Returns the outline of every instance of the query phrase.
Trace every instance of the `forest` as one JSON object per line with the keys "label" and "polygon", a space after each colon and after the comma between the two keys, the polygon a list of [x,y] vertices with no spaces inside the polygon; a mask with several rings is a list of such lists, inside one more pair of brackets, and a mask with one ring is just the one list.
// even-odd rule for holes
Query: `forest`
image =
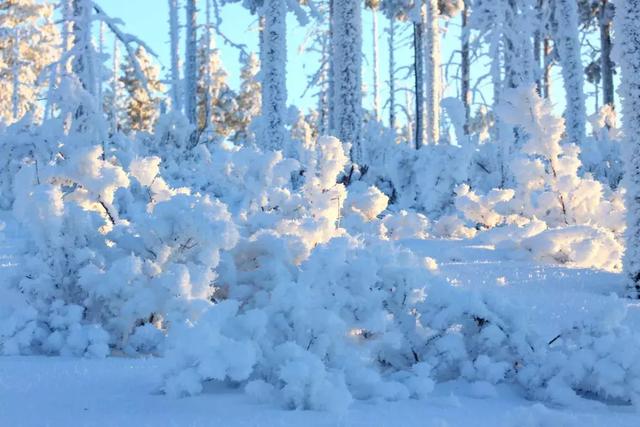
{"label": "forest", "polygon": [[128,7],[123,0],[0,0],[0,426],[270,425],[407,426],[640,426],[640,0],[154,0],[165,16],[156,22],[142,15],[126,21],[112,11]]}

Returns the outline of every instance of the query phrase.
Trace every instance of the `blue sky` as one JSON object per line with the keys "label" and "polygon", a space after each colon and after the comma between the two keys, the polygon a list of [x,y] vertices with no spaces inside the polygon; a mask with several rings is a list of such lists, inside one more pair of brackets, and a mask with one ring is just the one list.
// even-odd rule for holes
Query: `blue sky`
{"label": "blue sky", "polygon": [[[124,29],[144,40],[158,55],[158,63],[168,72],[169,57],[168,0],[97,0],[107,13],[124,21]],[[304,42],[307,28],[301,28],[296,21],[291,12],[288,17],[288,30],[289,56],[287,68],[288,76],[288,103],[306,109],[314,105],[315,101],[312,96],[312,92],[302,97],[307,81],[307,76],[313,73],[318,66],[319,57],[308,53],[300,54],[299,47]],[[222,24],[222,32],[236,43],[245,44],[250,51],[257,51],[258,38],[256,18],[238,4],[224,5],[221,10]],[[373,81],[372,68],[373,63],[372,22],[370,10],[363,10],[363,80],[367,88],[364,107],[372,109],[373,105],[372,88]],[[459,63],[459,57],[455,52],[459,44],[459,16],[450,21],[442,20],[442,59],[444,64],[452,57],[454,63]],[[388,75],[387,20],[379,13],[379,33],[380,67],[382,86],[382,103],[388,98],[387,83]],[[223,64],[229,75],[229,84],[236,89],[239,84],[239,52],[234,48],[226,45],[218,37],[217,42],[220,48]],[[404,31],[405,45],[396,48],[397,66],[411,66],[413,53],[409,45],[411,32]],[[559,66],[554,68],[554,100],[557,112],[561,113],[564,104],[562,85]],[[399,77],[407,76],[396,83],[398,87],[411,87],[413,79],[411,70],[407,68],[398,73]],[[484,57],[472,65],[472,79],[484,73],[485,65],[491,58]],[[446,83],[445,96],[457,96],[457,82],[451,78]],[[480,88],[488,97],[490,102],[491,87],[488,79]],[[204,22],[204,0],[199,0],[200,13],[199,21]],[[404,106],[406,102],[404,92],[397,94],[397,103]],[[593,86],[585,82],[585,91],[589,92],[593,91]],[[593,113],[593,101],[588,103],[588,114]],[[181,9],[180,22],[184,23],[184,14]],[[387,109],[382,113],[385,119],[388,115]],[[451,73],[455,75],[455,67],[451,67]],[[398,111],[399,116],[402,120],[402,113]],[[406,25],[400,24],[407,30]]]}
{"label": "blue sky", "polygon": [[[144,40],[158,55],[158,61],[168,73],[169,58],[168,9],[167,0],[97,0],[109,15],[120,18],[125,22],[124,29]],[[302,95],[307,83],[307,78],[318,66],[319,57],[306,53],[302,56],[299,52],[299,46],[304,42],[307,29],[299,26],[292,13],[288,15],[288,30],[289,56],[287,69],[288,73],[288,103],[306,108],[313,105],[312,91],[303,98]],[[256,19],[240,6],[236,4],[222,6],[222,32],[235,42],[247,45],[249,50],[256,51],[258,36]],[[367,10],[363,10],[363,40],[364,60],[363,80],[368,89],[364,104],[368,108],[372,108],[373,102],[372,92],[373,78],[372,70],[373,62],[372,14]],[[386,83],[388,76],[388,54],[386,29],[389,22],[379,13],[379,33],[380,67],[382,87],[382,103],[387,98]],[[228,72],[230,85],[237,88],[239,81],[239,52],[234,48],[226,45],[218,38],[223,63]],[[458,18],[448,25],[447,34],[443,40],[443,60],[447,61],[457,44]],[[412,64],[412,50],[407,46],[396,49],[396,54],[399,66]],[[413,78],[409,70],[402,70],[398,75],[408,77],[397,86],[411,85]],[[199,21],[204,22],[204,1],[200,0],[200,8]],[[405,105],[405,95],[399,92],[397,102]],[[455,96],[455,87],[450,87],[449,93]],[[182,12],[179,19],[184,23],[184,16]],[[405,32],[408,37],[411,32]],[[384,112],[384,118],[389,114]]]}

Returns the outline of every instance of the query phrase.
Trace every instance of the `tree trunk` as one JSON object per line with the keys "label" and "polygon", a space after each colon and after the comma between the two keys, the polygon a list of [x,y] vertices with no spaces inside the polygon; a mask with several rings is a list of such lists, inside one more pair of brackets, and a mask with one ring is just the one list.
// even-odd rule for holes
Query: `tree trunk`
{"label": "tree trunk", "polygon": [[14,39],[13,42],[13,53],[12,76],[12,117],[15,122],[18,118],[19,114],[20,94],[20,54],[19,50],[20,38],[19,32],[17,26],[13,30]]}
{"label": "tree trunk", "polygon": [[424,62],[423,51],[423,44],[424,30],[422,22],[417,22],[413,24],[414,42],[414,78],[415,126],[415,133],[414,138],[415,144],[415,148],[418,149],[424,145],[424,130],[423,126],[424,110],[424,71],[423,66]]}
{"label": "tree trunk", "polygon": [[330,32],[328,31],[322,35],[322,53],[321,51],[322,68],[320,76],[320,94],[318,102],[319,115],[320,115],[318,122],[318,130],[320,135],[328,135],[330,128],[330,111],[331,87],[330,80],[331,68],[330,41]]}
{"label": "tree trunk", "polygon": [[552,86],[551,72],[553,64],[553,47],[552,42],[549,37],[545,37],[543,43],[543,51],[544,55],[543,62],[543,96],[546,100],[551,98]]}
{"label": "tree trunk", "polygon": [[[100,73],[97,78],[97,94],[96,99],[97,107],[98,111],[104,111],[103,100],[103,79]],[[99,28],[99,57],[102,58],[104,54],[104,38],[105,24],[101,20]]]}
{"label": "tree trunk", "polygon": [[626,145],[629,149],[630,156],[626,158],[627,184],[627,236],[626,249],[624,257],[624,269],[627,279],[629,295],[635,298],[640,298],[640,96],[640,38],[640,0],[618,0],[616,4],[615,25],[616,43],[619,50],[620,65],[622,73],[620,90],[623,122],[622,127]]}
{"label": "tree trunk", "polygon": [[585,139],[586,119],[586,107],[584,95],[584,67],[582,66],[578,23],[578,6],[575,0],[554,0],[554,38],[558,50],[564,84],[566,104],[565,113],[567,139],[571,143],[580,146]]}
{"label": "tree trunk", "polygon": [[335,0],[329,0],[329,44],[328,55],[329,59],[328,70],[328,104],[329,108],[328,119],[327,118],[329,134],[335,136],[337,133],[337,128],[334,115],[335,109],[335,67],[333,51],[334,25],[335,11]]}
{"label": "tree trunk", "polygon": [[197,125],[197,30],[196,28],[197,24],[196,20],[197,16],[196,4],[196,0],[187,0],[186,5],[186,26],[185,49],[185,54],[186,58],[185,63],[185,106],[187,118],[192,125]]}
{"label": "tree trunk", "polygon": [[543,24],[542,19],[542,14],[543,0],[538,0],[536,7],[536,23],[537,28],[534,34],[533,49],[533,57],[536,73],[535,77],[536,87],[536,91],[541,98],[543,91],[542,86],[542,70],[543,68],[541,51],[542,45],[542,33],[541,29]]}
{"label": "tree trunk", "polygon": [[388,44],[389,50],[389,125],[391,129],[396,129],[396,119],[395,108],[396,104],[395,97],[395,58],[395,36],[396,26],[395,17],[391,17],[390,20]]}
{"label": "tree trunk", "polygon": [[532,46],[533,33],[529,24],[531,17],[525,3],[521,0],[508,0],[506,7],[504,39],[505,37],[504,61],[506,86],[510,88],[514,88],[524,85],[528,85],[534,82],[533,45]]}
{"label": "tree trunk", "polygon": [[371,9],[372,14],[373,28],[372,27],[373,47],[373,78],[374,100],[374,107],[375,117],[378,122],[381,116],[380,105],[380,95],[379,72],[379,59],[378,36],[378,21],[377,10],[374,8]]}
{"label": "tree trunk", "polygon": [[205,57],[203,58],[204,64],[204,77],[203,100],[202,104],[204,109],[203,116],[202,130],[209,132],[212,130],[212,113],[211,111],[213,100],[212,92],[213,80],[211,65],[209,58],[212,54],[212,48],[211,19],[210,2],[207,0],[205,7],[205,16],[206,20],[205,31]]}
{"label": "tree trunk", "polygon": [[461,98],[464,108],[465,117],[464,120],[464,134],[469,135],[469,125],[471,118],[471,103],[470,78],[470,54],[468,21],[470,13],[468,2],[464,2],[464,8],[461,14],[462,26],[461,30],[462,32],[461,39],[462,43],[461,50]]}
{"label": "tree trunk", "polygon": [[333,3],[334,12],[333,23],[332,46],[334,61],[334,111],[333,116],[336,127],[336,135],[342,142],[351,144],[351,159],[354,163],[362,165],[364,161],[364,155],[361,143],[362,111],[362,39],[361,2],[357,0],[340,0]]}
{"label": "tree trunk", "polygon": [[120,67],[120,55],[118,42],[115,38],[113,48],[113,66],[111,87],[112,93],[112,101],[110,106],[111,124],[111,133],[114,134],[119,131],[118,110],[119,88],[118,81],[118,75]]}
{"label": "tree trunk", "polygon": [[603,103],[614,106],[614,95],[613,72],[614,65],[610,57],[612,48],[611,31],[612,6],[608,0],[601,0],[600,12],[598,18],[599,29],[600,33],[601,51],[601,67],[602,73]]}
{"label": "tree trunk", "polygon": [[287,56],[286,33],[286,0],[266,0],[263,7],[264,27],[261,48],[262,102],[262,137],[259,143],[263,148],[271,150],[284,150],[286,136],[285,121],[287,92],[286,87],[286,66]]}
{"label": "tree trunk", "polygon": [[73,0],[73,34],[74,38],[73,43],[74,57],[72,63],[72,71],[78,78],[83,88],[92,95],[96,95],[95,86],[96,81],[95,77],[91,38],[91,19],[92,11],[89,3],[85,0]]}
{"label": "tree trunk", "polygon": [[180,81],[179,58],[179,25],[177,0],[169,0],[169,5],[170,43],[171,75],[171,92],[172,109],[178,111],[182,111],[182,99],[180,93]]}
{"label": "tree trunk", "polygon": [[432,144],[438,144],[440,137],[440,105],[442,93],[441,82],[441,70],[439,22],[439,17],[438,0],[427,0],[427,13],[426,30],[427,38],[426,47],[427,51],[426,60],[426,78],[427,134],[427,143]]}

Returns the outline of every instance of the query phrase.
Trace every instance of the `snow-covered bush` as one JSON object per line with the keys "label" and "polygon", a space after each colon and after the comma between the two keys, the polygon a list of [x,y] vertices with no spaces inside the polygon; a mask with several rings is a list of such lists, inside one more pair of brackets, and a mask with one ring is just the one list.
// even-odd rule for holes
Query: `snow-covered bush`
{"label": "snow-covered bush", "polygon": [[0,156],[1,160],[0,167],[0,209],[11,210],[14,200],[14,182],[19,171],[27,164],[37,168],[44,167],[53,157],[56,145],[62,135],[63,121],[48,121],[42,124],[40,128],[34,129],[31,125],[32,117],[27,116],[21,120],[6,128],[0,128]]}
{"label": "snow-covered bush", "polygon": [[[524,137],[520,153],[513,156],[511,170],[515,180],[515,188],[506,190],[491,190],[485,195],[479,195],[465,186],[459,188],[455,206],[473,226],[483,228],[502,226],[512,229],[541,221],[545,227],[529,227],[526,233],[510,233],[492,232],[484,239],[488,242],[495,244],[518,237],[519,247],[530,253],[537,259],[584,267],[595,267],[613,270],[619,270],[622,247],[620,242],[624,227],[624,208],[620,191],[614,191],[593,178],[590,174],[580,175],[579,148],[573,144],[562,143],[564,124],[562,119],[554,116],[551,104],[538,96],[534,88],[525,87],[506,92],[501,106],[498,111],[505,122],[519,127]],[[528,233],[534,229],[538,230],[536,236]]]}
{"label": "snow-covered bush", "polygon": [[621,147],[620,143],[621,139],[621,134],[616,122],[616,111],[608,104],[601,108],[599,112],[589,117],[589,121],[592,129],[592,136],[586,139],[584,143],[581,147],[580,157],[583,171],[591,174],[598,180],[613,190],[617,189],[622,179],[623,171]]}
{"label": "snow-covered bush", "polygon": [[[118,223],[106,237],[113,242],[111,258],[115,260],[101,268],[94,266],[82,270],[79,284],[88,295],[86,303],[89,307],[96,306],[100,309],[94,315],[110,333],[114,345],[130,352],[155,350],[161,338],[147,327],[150,323],[163,332],[197,315],[208,303],[215,291],[216,269],[219,262],[221,250],[229,250],[236,245],[238,234],[225,205],[208,197],[179,194],[151,206],[151,211]],[[128,341],[131,335],[135,336],[134,342]],[[144,335],[151,341],[145,342]]]}
{"label": "snow-covered bush", "polygon": [[79,285],[81,271],[91,265],[105,265],[108,243],[103,233],[115,223],[112,206],[114,193],[117,188],[128,185],[128,179],[123,170],[102,160],[100,147],[88,147],[84,150],[78,148],[58,165],[53,164],[37,168],[37,164],[24,165],[17,175],[14,184],[15,201],[13,205],[13,213],[23,226],[27,243],[21,258],[22,277],[10,286],[23,294],[28,305],[37,312],[36,326],[33,330],[28,352],[62,353],[106,355],[108,351],[108,336],[91,317],[85,300],[86,294]]}
{"label": "snow-covered bush", "polygon": [[503,204],[511,200],[515,194],[514,190],[508,189],[504,190],[494,189],[485,195],[477,195],[468,185],[464,184],[456,189],[456,193],[457,197],[455,201],[456,208],[469,220],[476,223],[476,227],[485,228],[492,228],[504,221],[504,217],[496,211],[496,206]]}
{"label": "snow-covered bush", "polygon": [[512,172],[515,177],[517,188],[512,208],[515,213],[530,217],[535,216],[553,227],[561,225],[584,224],[617,213],[615,207],[604,197],[602,184],[589,177],[580,177],[577,172],[581,164],[578,158],[579,148],[573,144],[561,144],[564,127],[563,120],[553,114],[551,104],[542,100],[536,93],[534,88],[515,89],[505,96],[504,104],[500,110],[502,117],[506,122],[520,126],[527,136],[522,148],[522,154],[513,160]]}
{"label": "snow-covered bush", "polygon": [[543,346],[539,347],[534,357],[519,369],[516,380],[535,398],[563,405],[574,405],[578,400],[578,396],[596,397],[603,400],[633,405],[637,407],[640,403],[640,370],[635,362],[640,352],[640,334],[626,326],[627,307],[613,295],[608,301],[588,316],[579,320],[572,326],[560,331]]}
{"label": "snow-covered bush", "polygon": [[[18,299],[17,308],[3,314],[10,322],[0,336],[4,352],[107,355],[110,347],[131,352],[156,351],[171,323],[179,323],[195,314],[214,292],[215,269],[219,261],[219,252],[234,247],[238,238],[236,228],[225,205],[209,196],[191,195],[189,189],[173,189],[160,177],[158,158],[127,158],[129,172],[119,164],[117,156],[108,157],[103,148],[104,119],[88,107],[83,114],[71,116],[66,121],[54,119],[31,133],[32,143],[48,147],[54,153],[48,161],[38,162],[34,156],[21,163],[11,185],[14,194],[13,213],[22,226],[27,244],[20,255],[20,275],[2,284],[11,298]],[[50,142],[52,134],[59,139]]]}
{"label": "snow-covered bush", "polygon": [[421,349],[420,358],[433,366],[433,374],[439,381],[461,378],[471,382],[501,383],[512,379],[518,362],[528,357],[534,350],[536,345],[535,338],[528,334],[526,318],[522,314],[523,312],[493,293],[474,291],[436,282],[426,289],[426,297],[419,307],[421,322],[426,326],[426,345]]}
{"label": "snow-covered bush", "polygon": [[[260,247],[269,252],[252,258],[260,266],[250,271],[238,271],[237,282],[229,285],[227,301],[223,307],[211,306],[209,311],[190,327],[187,336],[221,336],[201,344],[197,339],[190,341],[192,349],[187,349],[181,336],[169,337],[176,342],[170,355],[175,361],[165,381],[165,391],[177,394],[199,392],[203,381],[225,379],[247,383],[247,392],[257,396],[271,396],[287,407],[338,410],[347,407],[352,396],[358,399],[376,397],[395,399],[424,394],[431,383],[428,369],[417,367],[414,353],[421,339],[415,309],[422,296],[423,280],[430,275],[425,265],[411,253],[387,241],[366,244],[352,237],[339,237],[317,247],[300,267],[291,270],[285,247],[278,247],[275,235]],[[247,357],[240,359],[230,356],[236,346],[242,346]]]}
{"label": "snow-covered bush", "polygon": [[425,215],[411,211],[401,210],[398,212],[389,214],[384,217],[382,221],[385,228],[386,237],[392,240],[398,240],[410,238],[425,239],[429,234],[429,221]]}
{"label": "snow-covered bush", "polygon": [[379,140],[372,141],[367,155],[369,168],[363,179],[367,182],[376,186],[389,197],[390,204],[399,209],[414,210],[425,214],[433,220],[452,211],[455,195],[455,188],[469,179],[467,172],[474,152],[474,146],[455,146],[447,144],[426,145],[417,150],[405,143],[396,143],[393,135],[382,133]]}

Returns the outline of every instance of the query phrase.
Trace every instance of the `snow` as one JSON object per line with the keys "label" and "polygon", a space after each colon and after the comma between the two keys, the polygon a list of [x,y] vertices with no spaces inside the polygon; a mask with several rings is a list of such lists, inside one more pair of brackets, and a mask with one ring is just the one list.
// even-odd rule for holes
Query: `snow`
{"label": "snow", "polygon": [[[48,65],[49,91],[41,94],[46,112],[21,115],[20,99],[37,96],[16,84],[25,67],[13,61],[12,120],[0,125],[0,425],[46,425],[130,425],[244,425],[638,425],[640,402],[640,302],[625,298],[637,277],[637,140],[638,34],[633,22],[639,0],[622,0],[615,5],[630,13],[616,18],[616,61],[622,65],[623,130],[616,129],[616,110],[609,105],[590,118],[593,133],[587,138],[576,4],[562,10],[563,0],[557,0],[554,29],[568,102],[563,119],[536,90],[531,38],[554,22],[530,0],[475,1],[470,18],[476,42],[488,45],[494,98],[465,129],[465,107],[457,98],[442,99],[446,84],[440,71],[440,38],[450,27],[441,23],[464,7],[462,1],[388,1],[366,5],[415,23],[416,83],[427,92],[415,95],[418,117],[425,103],[427,143],[413,144],[411,118],[403,130],[387,127],[362,105],[362,4],[354,0],[299,5],[295,0],[242,0],[242,5],[261,17],[261,63],[242,48],[244,83],[238,96],[226,85],[224,70],[209,34],[213,5],[216,32],[222,39],[218,1],[206,6],[206,32],[197,44],[196,1],[170,2],[172,43],[171,93],[164,95],[147,48],[91,0],[77,0],[67,5],[63,34],[65,52]],[[287,14],[290,10],[302,25],[323,14],[328,20],[312,39],[328,62],[321,64],[321,109],[307,113],[286,104]],[[129,55],[124,67],[113,69],[111,98],[102,96],[105,57],[101,34],[100,55],[94,50],[89,31],[94,20],[109,29]],[[184,85],[180,84],[177,12],[183,4],[187,15]],[[131,100],[125,113],[119,96],[118,75]],[[322,135],[328,113],[332,136]],[[621,182],[623,157],[629,173]]]}
{"label": "snow", "polygon": [[339,414],[311,411],[286,411],[260,402],[236,389],[229,389],[223,386],[212,386],[202,395],[186,399],[177,399],[156,393],[155,373],[162,369],[163,361],[155,359],[129,359],[115,358],[103,360],[34,357],[24,358],[3,358],[0,367],[0,424],[24,427],[45,425],[56,426],[72,425],[101,426],[203,426],[214,425],[237,426],[284,426],[295,425],[322,426],[389,426],[401,424],[407,426],[458,426],[465,425],[514,427],[555,425],[576,426],[616,425],[621,427],[637,425],[637,415],[619,407],[604,409],[596,405],[578,410],[564,411],[523,400],[507,388],[497,388],[498,397],[482,395],[482,385],[476,385],[471,393],[464,384],[452,383],[437,387],[431,398],[424,400],[411,400],[396,402],[357,402],[345,413]]}
{"label": "snow", "polygon": [[[189,126],[175,112],[164,117],[154,139],[108,159],[97,139],[105,122],[89,109],[83,119],[96,123],[95,133],[81,139],[85,128],[75,128],[60,136],[64,156],[43,165],[17,162],[18,173],[8,182],[14,193],[11,233],[20,230],[22,243],[14,245],[17,272],[1,285],[12,305],[2,307],[1,353],[6,354],[74,356],[88,358],[158,356],[163,366],[156,374],[156,389],[174,397],[204,395],[212,382],[245,389],[246,394],[275,407],[344,414],[360,401],[376,402],[431,398],[433,389],[453,381],[470,383],[462,388],[472,397],[492,397],[505,385],[522,397],[573,409],[585,400],[578,393],[591,392],[597,400],[638,403],[640,368],[631,363],[640,350],[634,326],[635,308],[607,291],[591,290],[581,311],[571,305],[581,292],[563,296],[537,319],[536,293],[524,300],[506,290],[522,281],[518,272],[534,267],[545,274],[559,264],[619,270],[615,221],[610,224],[596,216],[600,228],[590,222],[591,214],[602,215],[597,203],[611,203],[594,184],[595,200],[583,207],[555,184],[564,177],[576,186],[588,179],[575,176],[579,163],[570,147],[559,144],[563,125],[529,89],[520,89],[505,98],[517,107],[510,118],[531,135],[521,156],[545,155],[557,172],[552,176],[540,168],[541,195],[553,195],[542,206],[552,206],[561,190],[565,223],[558,207],[542,216],[526,203],[537,188],[518,180],[517,191],[502,189],[478,195],[467,186],[456,186],[457,200],[447,207],[457,178],[452,175],[434,192],[424,191],[414,203],[430,200],[431,212],[451,212],[433,221],[415,210],[393,212],[389,196],[363,179],[344,184],[349,161],[344,144],[334,137],[308,138],[292,158],[250,146],[203,146],[184,152]],[[467,153],[458,147],[425,145],[418,153],[398,152],[419,163],[433,162],[430,152],[463,162]],[[442,181],[439,171],[416,170],[417,181]],[[554,274],[536,291],[558,298]],[[553,316],[564,319],[554,330],[544,328]],[[477,267],[489,259],[496,262],[490,272]],[[625,355],[614,350],[627,342]],[[400,191],[415,187],[409,180]]]}
{"label": "snow", "polygon": [[[591,426],[601,425],[636,426],[639,415],[632,409],[613,402],[606,404],[586,399],[565,407],[548,406],[527,400],[516,386],[493,385],[485,381],[453,381],[437,384],[433,391],[420,399],[394,401],[354,401],[348,408],[338,412],[290,411],[273,406],[263,384],[251,384],[249,394],[230,384],[205,384],[202,394],[188,398],[178,398],[160,393],[159,373],[165,371],[170,360],[159,358],[134,358],[80,359],[60,357],[3,357],[0,362],[0,425],[41,426],[45,416],[47,425],[138,425],[209,425],[217,423],[230,426],[253,425],[367,426],[371,425],[442,426],[472,425],[485,426],[541,426],[546,425]],[[463,288],[474,288],[494,292],[499,288],[501,298],[516,304],[527,302],[529,320],[549,339],[554,338],[558,331],[578,318],[592,315],[594,307],[607,300],[609,292],[622,291],[623,281],[619,274],[544,266],[525,261],[505,261],[503,252],[461,241],[426,240],[407,240],[402,243],[420,254],[437,260],[439,274]],[[629,301],[634,326],[640,323],[640,306]],[[10,257],[6,239],[2,247],[3,259]],[[3,262],[2,274],[8,269]],[[238,356],[248,353],[239,351]]]}

